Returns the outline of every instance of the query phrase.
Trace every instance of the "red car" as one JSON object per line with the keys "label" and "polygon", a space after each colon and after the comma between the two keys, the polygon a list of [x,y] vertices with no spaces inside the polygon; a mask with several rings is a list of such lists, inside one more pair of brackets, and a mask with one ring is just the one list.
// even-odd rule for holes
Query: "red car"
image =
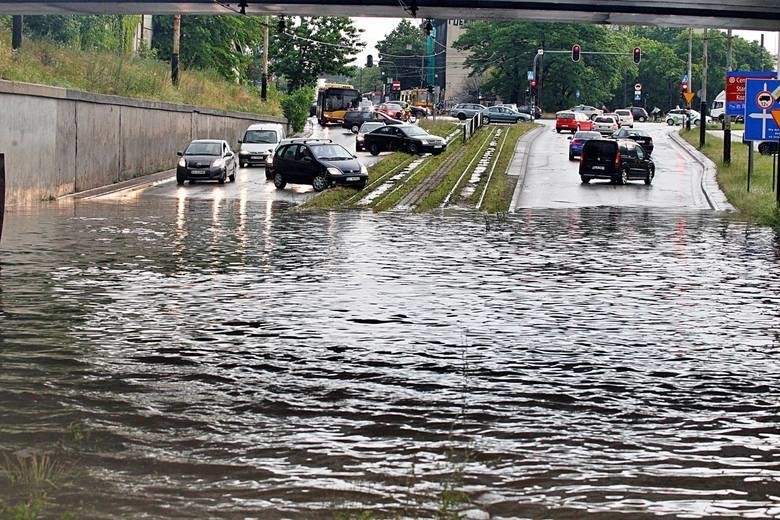
{"label": "red car", "polygon": [[583,112],[561,111],[556,114],[556,131],[559,133],[565,130],[571,131],[573,133],[581,130],[584,131],[588,131],[593,130],[593,123]]}
{"label": "red car", "polygon": [[385,114],[394,119],[405,121],[409,120],[409,114],[404,110],[402,106],[389,102],[378,105],[377,111]]}

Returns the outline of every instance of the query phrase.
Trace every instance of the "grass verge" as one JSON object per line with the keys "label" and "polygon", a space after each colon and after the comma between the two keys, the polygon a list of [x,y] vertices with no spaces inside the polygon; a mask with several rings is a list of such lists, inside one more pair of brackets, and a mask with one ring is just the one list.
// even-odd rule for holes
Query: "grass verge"
{"label": "grass verge", "polygon": [[[506,142],[498,155],[495,159],[496,163],[495,169],[486,190],[481,210],[490,213],[502,213],[508,211],[517,181],[517,177],[508,177],[507,171],[512,160],[518,140],[527,133],[538,126],[531,124],[521,124],[510,127]],[[478,187],[477,192],[481,192],[482,188]]]}
{"label": "grass verge", "polygon": [[[472,168],[476,163],[474,160],[477,155],[481,155],[484,151],[483,148],[495,133],[493,127],[484,127],[468,142],[462,146],[464,150],[460,157],[451,167],[446,176],[439,185],[423,198],[415,208],[415,212],[425,212],[441,206],[448,194],[452,191],[454,186],[456,193],[468,180],[468,175],[464,175],[462,179],[460,178],[465,168],[472,162]],[[475,159],[478,161],[479,157]]]}
{"label": "grass verge", "polygon": [[[705,146],[700,150],[716,164],[718,183],[729,201],[738,211],[738,217],[759,224],[780,227],[780,215],[777,208],[776,196],[772,189],[772,156],[764,156],[754,152],[754,169],[751,178],[750,192],[746,188],[748,147],[737,143],[732,143],[731,154],[731,164],[727,165],[723,163],[723,139],[708,135]],[[699,129],[693,129],[689,131],[681,130],[680,135],[692,145],[698,148],[699,140]]]}
{"label": "grass verge", "polygon": [[190,69],[181,71],[178,89],[171,84],[169,64],[160,60],[107,52],[88,52],[74,50],[48,42],[25,38],[22,48],[15,52],[10,50],[11,36],[9,29],[0,29],[0,79],[40,84],[139,99],[147,99],[174,103],[195,105],[267,115],[282,116],[279,93],[274,89],[269,89],[267,102],[263,102],[257,89],[229,82],[215,73]]}

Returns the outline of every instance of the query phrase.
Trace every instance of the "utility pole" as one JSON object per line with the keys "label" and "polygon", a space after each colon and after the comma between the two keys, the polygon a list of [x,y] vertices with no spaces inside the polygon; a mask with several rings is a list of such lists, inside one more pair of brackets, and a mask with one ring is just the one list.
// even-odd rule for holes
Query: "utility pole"
{"label": "utility pole", "polygon": [[261,80],[261,99],[266,102],[267,98],[267,89],[268,69],[269,37],[269,18],[266,14],[265,18],[264,37],[263,64],[263,68]]}
{"label": "utility pole", "polygon": [[[688,48],[688,68],[687,72],[688,84],[688,92],[693,92],[692,69],[692,28],[689,27]],[[686,130],[690,132],[690,117],[685,117]],[[691,104],[688,102],[688,109],[692,108]]]}
{"label": "utility pole", "polygon": [[[731,131],[730,116],[728,113],[728,108],[725,98],[724,100],[724,111],[723,115],[724,119],[724,137],[723,160],[724,164],[731,164]],[[727,42],[728,46],[727,53],[727,71],[731,72],[732,70],[733,49],[732,30],[728,28],[727,35]]]}
{"label": "utility pole", "polygon": [[22,41],[22,33],[23,17],[20,15],[14,15],[12,18],[12,50],[17,50],[21,47]]}
{"label": "utility pole", "polygon": [[180,40],[180,33],[181,15],[176,13],[173,20],[173,38],[171,62],[171,77],[173,85],[178,86],[179,84],[179,62]]}
{"label": "utility pole", "polygon": [[701,94],[700,113],[700,120],[699,124],[700,130],[700,148],[705,147],[706,133],[706,116],[707,108],[706,104],[707,92],[708,55],[708,29],[705,27],[703,34],[703,68]]}

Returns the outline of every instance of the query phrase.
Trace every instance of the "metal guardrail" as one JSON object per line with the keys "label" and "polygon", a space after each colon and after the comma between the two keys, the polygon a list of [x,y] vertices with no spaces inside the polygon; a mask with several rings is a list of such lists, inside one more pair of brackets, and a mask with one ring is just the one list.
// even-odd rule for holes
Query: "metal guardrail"
{"label": "metal guardrail", "polygon": [[477,129],[483,126],[483,119],[481,113],[478,113],[463,125],[463,142],[466,142],[473,136]]}

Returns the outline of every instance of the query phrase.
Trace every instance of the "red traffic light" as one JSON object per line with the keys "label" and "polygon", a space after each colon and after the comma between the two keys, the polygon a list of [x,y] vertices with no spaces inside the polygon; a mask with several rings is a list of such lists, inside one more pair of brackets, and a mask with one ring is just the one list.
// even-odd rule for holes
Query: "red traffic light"
{"label": "red traffic light", "polygon": [[577,44],[576,44],[572,46],[571,50],[572,52],[571,57],[572,61],[577,62],[580,60],[581,46]]}
{"label": "red traffic light", "polygon": [[688,84],[686,83],[682,83],[681,85],[681,89],[683,93],[688,92]]}
{"label": "red traffic light", "polygon": [[639,64],[641,60],[641,48],[636,46],[633,50],[633,61],[635,64]]}
{"label": "red traffic light", "polygon": [[531,87],[534,88],[538,85],[537,84],[536,80],[532,80],[530,84]]}

